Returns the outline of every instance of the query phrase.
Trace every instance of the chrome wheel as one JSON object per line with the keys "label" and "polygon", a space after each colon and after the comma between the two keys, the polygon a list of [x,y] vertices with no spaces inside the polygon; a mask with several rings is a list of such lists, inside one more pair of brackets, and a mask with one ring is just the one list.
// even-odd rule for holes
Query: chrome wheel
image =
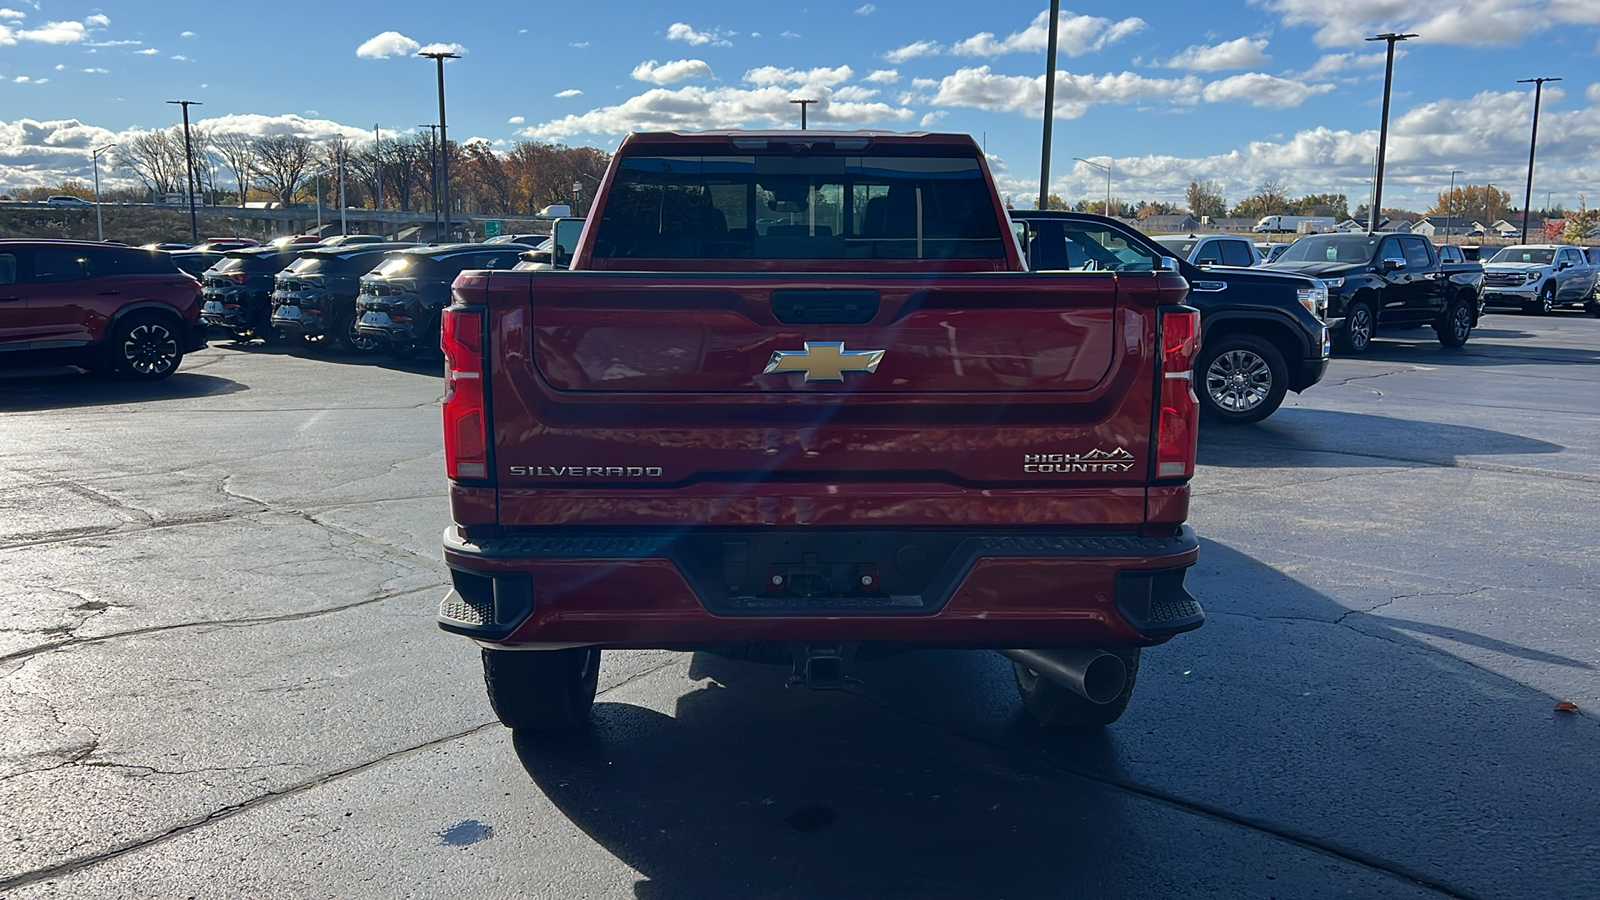
{"label": "chrome wheel", "polygon": [[1369,345],[1373,335],[1371,312],[1365,305],[1360,305],[1351,310],[1346,325],[1348,342],[1352,350],[1360,353]]}
{"label": "chrome wheel", "polygon": [[1205,388],[1212,402],[1224,412],[1247,412],[1255,409],[1267,400],[1272,390],[1272,374],[1270,366],[1260,355],[1245,349],[1233,349],[1220,354],[1205,371]]}
{"label": "chrome wheel", "polygon": [[1465,343],[1469,337],[1472,329],[1472,318],[1470,309],[1465,304],[1458,304],[1454,310],[1450,323],[1453,334],[1458,343]]}
{"label": "chrome wheel", "polygon": [[150,322],[137,324],[127,332],[121,345],[121,352],[125,367],[136,375],[150,377],[162,375],[176,367],[181,354],[177,339],[164,324]]}

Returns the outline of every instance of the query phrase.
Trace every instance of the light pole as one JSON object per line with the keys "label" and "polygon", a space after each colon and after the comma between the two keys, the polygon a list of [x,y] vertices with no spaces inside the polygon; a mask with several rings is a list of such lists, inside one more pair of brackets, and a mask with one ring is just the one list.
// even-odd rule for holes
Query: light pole
{"label": "light pole", "polygon": [[1551,217],[1551,212],[1550,199],[1553,194],[1553,191],[1547,191],[1546,202],[1544,209],[1545,218],[1547,219]]}
{"label": "light pole", "polygon": [[336,145],[336,162],[338,169],[339,199],[341,224],[341,235],[347,235],[347,206],[345,190],[345,145],[342,137]]}
{"label": "light pole", "polygon": [[92,161],[94,172],[94,184],[97,225],[97,239],[103,242],[104,240],[100,190],[98,175],[98,156],[117,145],[113,143],[99,148],[92,151]]}
{"label": "light pole", "polygon": [[317,218],[317,236],[320,240],[322,236],[321,232],[323,227],[321,177],[325,174],[325,170],[318,170],[314,176],[314,188],[316,195],[315,199]]}
{"label": "light pole", "polygon": [[435,60],[437,67],[438,101],[439,107],[439,134],[441,197],[443,209],[443,227],[446,233],[451,231],[451,210],[449,189],[448,146],[445,98],[444,75],[444,64],[446,59],[460,59],[459,55],[448,51],[436,51],[434,52],[421,52],[417,55]]}
{"label": "light pole", "polygon": [[1447,244],[1452,242],[1450,240],[1453,226],[1453,215],[1455,195],[1454,194],[1454,186],[1455,176],[1459,174],[1464,174],[1463,170],[1452,170],[1450,174],[1451,179],[1449,193],[1447,194],[1446,215],[1446,234]]}
{"label": "light pole", "polygon": [[438,243],[439,235],[439,221],[438,206],[439,202],[438,159],[438,127],[435,123],[417,126],[429,129],[430,133],[430,202],[433,213],[433,240]]}
{"label": "light pole", "polygon": [[1390,103],[1395,46],[1397,42],[1419,36],[1415,34],[1385,33],[1365,39],[1366,41],[1387,41],[1387,56],[1378,153],[1377,159],[1372,208],[1369,215],[1369,234],[1374,230],[1381,203]]}
{"label": "light pole", "polygon": [[191,105],[204,105],[199,101],[177,100],[166,102],[173,105],[180,105],[182,112],[184,132],[189,207],[191,222],[191,232],[192,242],[198,244],[198,233],[194,194],[195,190],[195,181],[192,148],[188,110]]}
{"label": "light pole", "polygon": [[1520,80],[1516,83],[1534,83],[1536,87],[1535,101],[1530,142],[1530,150],[1522,229],[1522,243],[1528,242],[1529,208],[1531,204],[1531,194],[1537,138],[1538,121],[1542,96],[1543,83],[1564,80],[1560,78],[1541,77],[1539,78]]}
{"label": "light pole", "polygon": [[1083,158],[1074,158],[1075,161],[1079,161],[1106,173],[1107,179],[1106,199],[1103,214],[1107,216],[1111,216],[1111,191],[1113,158],[1108,155],[1106,165],[1102,165]]}
{"label": "light pole", "polygon": [[801,130],[807,130],[808,126],[807,119],[807,110],[809,105],[819,103],[814,99],[793,99],[788,102],[800,105],[801,117]]}
{"label": "light pole", "polygon": [[1047,208],[1053,125],[1054,86],[1057,54],[1057,42],[1059,11],[1059,0],[1051,0],[1048,30],[1042,139],[1040,192],[1037,208],[1041,210]]}
{"label": "light pole", "polygon": [[376,188],[375,210],[381,212],[382,206],[382,169],[381,146],[381,133],[379,127],[376,123],[374,129],[375,138],[374,153],[375,180]]}

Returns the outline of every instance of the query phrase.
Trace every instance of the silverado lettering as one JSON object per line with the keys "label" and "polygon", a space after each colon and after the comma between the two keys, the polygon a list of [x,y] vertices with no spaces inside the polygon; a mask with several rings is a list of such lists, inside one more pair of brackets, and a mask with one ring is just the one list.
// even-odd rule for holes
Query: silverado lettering
{"label": "silverado lettering", "polygon": [[453,522],[443,541],[454,588],[440,605],[439,627],[479,643],[489,697],[500,721],[524,734],[583,723],[593,700],[604,649],[695,650],[792,665],[791,684],[839,688],[859,649],[877,655],[925,647],[999,651],[1012,661],[1021,702],[1043,726],[1105,725],[1119,718],[1130,699],[1140,651],[1202,625],[1205,614],[1183,586],[1199,545],[1186,521],[1199,410],[1193,383],[1201,328],[1184,279],[1156,245],[1126,239],[1115,221],[1090,216],[1073,238],[1088,257],[1050,271],[1029,271],[980,147],[967,135],[771,131],[633,134],[619,146],[586,220],[557,220],[550,264],[533,271],[463,271],[443,316],[445,456]]}

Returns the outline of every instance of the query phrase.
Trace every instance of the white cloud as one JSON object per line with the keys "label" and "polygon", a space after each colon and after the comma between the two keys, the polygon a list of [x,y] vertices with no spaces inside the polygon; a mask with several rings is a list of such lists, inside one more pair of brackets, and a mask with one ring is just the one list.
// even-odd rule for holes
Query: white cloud
{"label": "white cloud", "polygon": [[926,128],[934,125],[943,119],[947,116],[947,112],[942,110],[930,112],[924,115],[919,122],[919,127]]}
{"label": "white cloud", "polygon": [[[1370,53],[1361,53],[1351,52],[1323,55],[1305,72],[1299,73],[1301,78],[1318,79],[1357,69],[1377,69],[1384,66],[1386,59],[1386,50]],[[1396,51],[1396,59],[1404,58],[1405,51],[1397,46]]]}
{"label": "white cloud", "polygon": [[58,64],[54,67],[56,71],[64,71],[66,67],[65,64]]}
{"label": "white cloud", "polygon": [[81,71],[90,74],[109,74],[109,70],[102,68],[86,68]]}
{"label": "white cloud", "polygon": [[[1197,102],[1203,87],[1203,81],[1194,75],[1178,79],[1153,79],[1130,72],[1097,76],[1057,72],[1055,93],[1056,115],[1065,118],[1079,118],[1092,105],[1099,103],[1122,103],[1155,100],[1183,103]],[[937,105],[979,108],[994,111],[1016,112],[1042,118],[1044,102],[1044,76],[1016,76],[995,74],[986,66],[962,69],[940,81],[932,102]]]}
{"label": "white cloud", "polygon": [[157,49],[152,47],[139,50],[134,52],[140,55],[155,55],[161,52]]}
{"label": "white cloud", "polygon": [[898,82],[900,75],[895,69],[882,69],[873,71],[866,76],[864,80],[872,83],[891,84]]}
{"label": "white cloud", "polygon": [[169,58],[176,61],[190,61],[189,57],[181,55],[174,55]]}
{"label": "white cloud", "polygon": [[454,54],[458,56],[463,56],[467,55],[468,51],[466,47],[458,43],[450,42],[442,42],[429,44],[420,48],[419,53],[445,53]]}
{"label": "white cloud", "polygon": [[679,22],[671,25],[668,30],[667,39],[682,41],[694,46],[709,45],[720,47],[729,47],[733,44],[726,37],[724,32],[718,27],[705,32],[697,31],[686,23]]}
{"label": "white cloud", "polygon": [[797,39],[801,37],[800,34],[791,30],[784,30],[780,36],[784,38]]}
{"label": "white cloud", "polygon": [[391,57],[415,55],[421,48],[420,43],[397,31],[385,31],[367,40],[357,48],[356,55],[361,58],[376,59]]}
{"label": "white cloud", "polygon": [[694,78],[714,78],[714,74],[708,63],[698,59],[683,59],[660,64],[653,59],[641,63],[633,69],[631,75],[632,79],[663,85]]}
{"label": "white cloud", "polygon": [[[634,131],[730,128],[756,126],[775,127],[794,126],[797,116],[790,90],[776,84],[751,88],[688,86],[675,89],[654,88],[618,104],[528,127],[518,132],[519,136],[543,140],[562,140],[581,134],[614,135]],[[862,102],[837,98],[830,88],[817,88],[818,104],[810,109],[807,117],[817,125],[863,126],[881,123],[903,123],[915,116],[912,110],[880,102]]]}
{"label": "white cloud", "polygon": [[900,64],[915,58],[938,55],[942,50],[937,43],[930,41],[918,41],[887,52],[882,57],[891,63]]}
{"label": "white cloud", "polygon": [[557,98],[571,98],[583,95],[583,91],[576,89],[566,89],[554,95]]}
{"label": "white cloud", "polygon": [[192,31],[185,31],[180,33],[180,37],[187,38],[195,37],[196,33]]}
{"label": "white cloud", "polygon": [[32,79],[28,76],[18,76],[13,79],[13,83],[29,83]]}
{"label": "white cloud", "polygon": [[798,70],[791,68],[780,69],[771,65],[747,71],[744,76],[744,80],[751,83],[765,86],[785,84],[799,86],[834,86],[850,80],[854,75],[854,71],[847,65],[834,68],[816,68],[809,70]]}
{"label": "white cloud", "polygon": [[578,49],[586,49],[591,46],[590,42],[586,41],[582,42],[575,42],[569,43],[569,46]]}
{"label": "white cloud", "polygon": [[8,8],[0,8],[0,19],[11,20],[18,20],[26,17],[26,13]]}
{"label": "white cloud", "polygon": [[309,118],[299,115],[231,114],[202,119],[197,123],[215,132],[238,132],[256,136],[279,135],[297,135],[319,142],[326,142],[341,138],[357,142],[369,140],[372,134],[369,128],[344,125],[324,118]]}
{"label": "white cloud", "polygon": [[1593,83],[1585,91],[1586,98],[1592,102],[1600,104],[1600,83]]}
{"label": "white cloud", "polygon": [[[1060,51],[1074,57],[1099,50],[1145,28],[1147,23],[1136,16],[1116,21],[1105,18],[1062,12],[1058,20],[1057,46]],[[951,45],[950,52],[956,55],[981,56],[995,56],[1018,52],[1034,53],[1045,50],[1048,40],[1049,12],[1045,11],[1036,16],[1027,27],[999,41],[992,32],[983,32]]]}
{"label": "white cloud", "polygon": [[1431,44],[1449,44],[1474,46],[1519,44],[1527,35],[1566,24],[1600,24],[1600,4],[1590,0],[1430,0],[1424,3],[1387,0],[1255,0],[1258,4],[1279,15],[1285,25],[1315,27],[1314,42],[1323,47],[1354,45],[1379,32],[1413,32],[1421,34]]}
{"label": "white cloud", "polygon": [[1162,64],[1167,67],[1204,71],[1213,71],[1260,66],[1265,64],[1271,59],[1263,52],[1269,43],[1267,39],[1241,38],[1213,45],[1198,45],[1190,46]]}
{"label": "white cloud", "polygon": [[52,44],[65,44],[76,43],[84,39],[86,28],[83,23],[72,21],[49,22],[37,29],[15,31],[15,39]]}
{"label": "white cloud", "polygon": [[880,91],[859,85],[848,85],[834,89],[833,96],[836,100],[854,102],[869,100],[877,95]]}
{"label": "white cloud", "polygon": [[1210,102],[1244,101],[1254,106],[1278,109],[1284,109],[1299,106],[1312,96],[1332,90],[1334,86],[1330,84],[1308,85],[1302,82],[1272,76],[1262,73],[1244,73],[1207,84],[1202,93],[1203,99]]}
{"label": "white cloud", "polygon": [[513,116],[508,119],[508,124],[519,125],[524,124],[526,120],[523,116]]}
{"label": "white cloud", "polygon": [[868,16],[876,12],[877,8],[872,3],[868,3],[854,10],[855,15]]}
{"label": "white cloud", "polygon": [[91,27],[106,27],[110,25],[110,19],[106,16],[102,14],[94,14],[87,17],[84,21],[85,25]]}

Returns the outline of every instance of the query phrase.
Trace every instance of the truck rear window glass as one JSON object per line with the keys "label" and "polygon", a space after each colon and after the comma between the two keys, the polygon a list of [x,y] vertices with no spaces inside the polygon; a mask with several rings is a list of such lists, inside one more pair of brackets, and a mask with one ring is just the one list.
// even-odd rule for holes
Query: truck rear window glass
{"label": "truck rear window glass", "polygon": [[1360,235],[1342,235],[1338,236],[1314,236],[1302,238],[1294,243],[1278,258],[1277,262],[1330,262],[1354,264],[1363,264],[1372,259],[1374,249],[1382,236]]}
{"label": "truck rear window glass", "polygon": [[982,171],[976,158],[842,156],[645,156],[625,158],[620,163],[595,236],[597,258],[690,259],[919,259],[1004,258],[1001,224]]}

